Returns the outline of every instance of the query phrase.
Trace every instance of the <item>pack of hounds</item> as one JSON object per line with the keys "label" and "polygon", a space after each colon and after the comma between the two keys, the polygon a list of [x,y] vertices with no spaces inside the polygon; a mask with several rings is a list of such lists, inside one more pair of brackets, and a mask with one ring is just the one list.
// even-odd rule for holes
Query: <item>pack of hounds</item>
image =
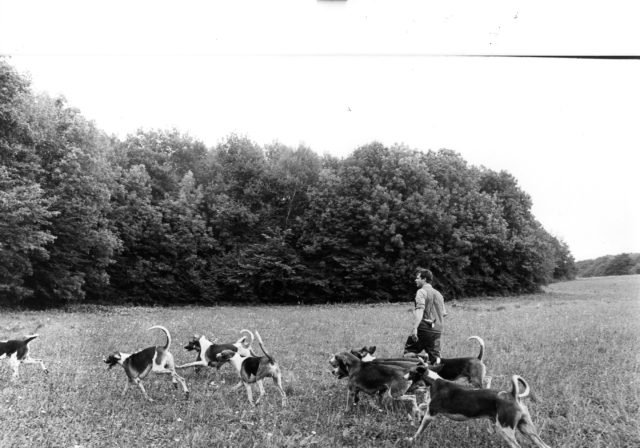
{"label": "pack of hounds", "polygon": [[[528,411],[522,400],[530,394],[530,386],[521,376],[511,376],[511,391],[490,390],[491,378],[486,375],[486,366],[483,362],[485,343],[479,336],[472,336],[468,339],[477,341],[480,347],[478,357],[439,358],[432,364],[426,362],[427,356],[392,358],[375,358],[375,345],[336,353],[329,360],[333,374],[337,379],[348,378],[346,412],[359,402],[359,393],[363,392],[378,399],[378,404],[388,406],[394,403],[410,406],[410,419],[421,423],[410,441],[416,441],[432,421],[439,415],[458,421],[483,418],[493,422],[496,433],[512,448],[520,447],[516,439],[516,430],[538,448],[550,448],[541,439]],[[265,394],[263,380],[271,377],[280,394],[282,406],[287,406],[287,397],[282,385],[282,372],[274,357],[267,352],[260,334],[256,331],[255,336],[264,355],[260,356],[253,351],[254,334],[249,330],[241,330],[242,336],[235,342],[222,344],[214,343],[204,336],[194,335],[184,348],[197,354],[196,361],[177,366],[170,350],[172,339],[168,329],[157,324],[147,330],[159,329],[166,334],[165,346],[152,346],[133,353],[114,351],[103,359],[109,369],[117,365],[122,366],[127,378],[121,396],[126,394],[130,384],[135,384],[147,400],[152,401],[141,382],[151,372],[170,376],[175,387],[181,386],[186,398],[190,396],[187,383],[176,371],[181,369],[211,367],[218,369],[226,363],[232,364],[240,380],[234,389],[244,384],[249,403],[257,404]],[[20,364],[36,364],[49,373],[42,360],[30,358],[29,343],[39,336],[34,334],[17,340],[0,341],[0,359],[7,359],[13,371],[13,380],[18,380]],[[254,403],[252,389],[253,382],[258,385],[260,395]],[[424,398],[419,406],[417,397],[421,394]]]}

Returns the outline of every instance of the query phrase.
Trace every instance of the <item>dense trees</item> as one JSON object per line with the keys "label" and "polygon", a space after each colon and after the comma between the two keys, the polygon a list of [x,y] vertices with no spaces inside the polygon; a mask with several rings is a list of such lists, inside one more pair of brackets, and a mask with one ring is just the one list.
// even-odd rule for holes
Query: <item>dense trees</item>
{"label": "dense trees", "polygon": [[177,131],[141,130],[121,141],[105,135],[62,99],[32,94],[28,81],[0,58],[0,304],[56,305],[83,299],[114,303],[306,302],[406,300],[410,295],[415,267],[431,267],[447,297],[536,291],[543,283],[574,276],[574,263],[567,245],[547,233],[531,214],[531,200],[510,174],[471,166],[458,154],[449,150],[422,152],[401,146],[387,147],[375,142],[357,149],[347,158],[320,157],[307,147],[292,148],[276,143],[262,147],[242,136],[231,135],[213,149]]}
{"label": "dense trees", "polygon": [[66,106],[63,99],[32,95],[25,80],[3,61],[0,65],[2,132],[0,137],[2,194],[0,226],[2,250],[0,296],[5,304],[27,299],[39,303],[52,303],[82,299],[87,291],[101,288],[109,282],[105,270],[119,244],[117,236],[112,233],[105,215],[110,203],[111,179],[110,167],[103,159],[111,143],[75,110]]}
{"label": "dense trees", "polygon": [[575,267],[578,276],[583,277],[605,276],[616,275],[627,275],[640,274],[640,254],[634,253],[623,253],[614,256],[610,255],[588,260],[582,260],[575,263]]}

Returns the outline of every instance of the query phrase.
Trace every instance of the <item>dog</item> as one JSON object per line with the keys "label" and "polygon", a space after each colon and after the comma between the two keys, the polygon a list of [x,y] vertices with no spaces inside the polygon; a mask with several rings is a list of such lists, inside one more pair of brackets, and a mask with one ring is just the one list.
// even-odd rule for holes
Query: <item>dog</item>
{"label": "dog", "polygon": [[13,370],[12,379],[14,381],[18,380],[19,376],[19,368],[20,364],[39,364],[44,372],[48,374],[48,370],[41,359],[32,359],[29,354],[29,343],[40,335],[38,334],[26,335],[22,340],[12,340],[0,341],[0,359],[4,359],[7,358],[10,366]]}
{"label": "dog", "polygon": [[254,336],[251,331],[244,329],[240,333],[248,333],[250,340],[247,344],[247,336],[243,336],[234,343],[220,344],[216,344],[207,339],[206,336],[194,335],[184,347],[187,351],[197,351],[198,353],[196,361],[175,367],[178,369],[182,369],[190,367],[195,367],[197,373],[201,367],[207,366],[215,367],[217,374],[221,366],[225,364],[217,359],[217,355],[221,353],[225,350],[230,350],[238,353],[243,357],[251,356],[251,346],[254,340]]}
{"label": "dog", "polygon": [[[477,340],[480,346],[480,350],[477,357],[441,358],[435,363],[442,366],[438,373],[443,379],[454,381],[464,378],[473,386],[477,388],[490,388],[492,377],[486,375],[486,366],[482,361],[485,349],[485,344],[482,338],[478,336],[471,336],[466,340]],[[375,360],[379,360],[387,362],[400,362],[414,358],[410,357],[398,358],[377,358],[373,356],[377,346],[366,346],[357,350],[351,350],[351,353],[358,357],[364,362],[370,362]],[[418,355],[415,358],[425,361],[426,359]]]}
{"label": "dog", "polygon": [[405,366],[380,362],[363,362],[350,352],[342,352],[332,356],[329,362],[333,368],[332,374],[339,379],[348,376],[348,384],[346,412],[350,410],[353,405],[359,402],[359,393],[364,392],[370,395],[376,395],[382,400],[407,401],[411,404],[412,416],[419,416],[419,411],[415,395],[406,395],[413,382],[404,377],[408,374]]}
{"label": "dog", "polygon": [[[274,383],[279,390],[282,398],[282,406],[287,406],[287,400],[286,394],[282,386],[282,375],[281,370],[278,364],[275,360],[266,350],[258,330],[254,333],[265,356],[258,356],[252,351],[251,356],[246,357],[241,355],[240,351],[224,350],[215,357],[220,362],[230,362],[239,374],[240,378],[246,389],[249,403],[257,405],[265,393],[263,382],[264,378],[271,377]],[[257,383],[259,388],[260,395],[254,404],[251,383]]]}
{"label": "dog", "polygon": [[151,372],[158,374],[167,374],[171,376],[174,387],[178,388],[178,382],[182,387],[187,400],[189,396],[189,392],[185,380],[176,373],[174,358],[169,349],[172,340],[169,331],[163,326],[158,325],[148,328],[148,331],[154,329],[160,329],[165,333],[167,340],[164,347],[156,346],[152,346],[132,354],[118,352],[114,352],[107,356],[104,360],[109,369],[118,364],[123,367],[128,378],[121,396],[125,396],[129,386],[129,382],[137,385],[146,399],[151,402],[155,401],[148,396],[141,381]]}
{"label": "dog", "polygon": [[[487,418],[495,422],[496,431],[511,448],[520,448],[515,436],[516,429],[539,448],[551,448],[542,441],[534,424],[527,408],[520,400],[528,396],[530,392],[529,386],[523,378],[517,375],[511,376],[512,388],[510,392],[485,389],[470,389],[454,382],[443,379],[438,372],[444,366],[430,366],[422,365],[406,375],[406,378],[412,380],[423,379],[430,387],[430,400],[420,406],[420,410],[425,413],[420,426],[410,441],[415,441],[429,424],[434,420],[437,415],[443,415],[453,420],[462,421],[479,418]],[[518,384],[524,385],[524,391],[520,394]]]}

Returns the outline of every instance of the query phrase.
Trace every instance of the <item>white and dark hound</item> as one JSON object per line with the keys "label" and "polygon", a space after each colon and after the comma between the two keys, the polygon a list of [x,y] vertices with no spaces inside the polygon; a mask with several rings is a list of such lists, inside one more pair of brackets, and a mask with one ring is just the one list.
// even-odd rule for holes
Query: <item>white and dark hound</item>
{"label": "white and dark hound", "polygon": [[39,364],[44,372],[49,373],[42,360],[31,358],[29,354],[29,343],[33,340],[38,337],[38,333],[37,334],[29,335],[20,340],[14,340],[0,341],[0,359],[4,359],[7,358],[10,366],[13,369],[12,380],[17,380],[19,377],[19,368],[20,364]]}
{"label": "white and dark hound", "polygon": [[[410,442],[416,440],[424,430],[439,414],[457,421],[463,421],[471,419],[486,418],[494,422],[496,431],[511,448],[520,448],[515,435],[517,430],[539,448],[550,448],[541,439],[526,406],[520,400],[528,396],[530,391],[529,386],[523,378],[517,375],[512,376],[512,388],[510,392],[485,389],[472,389],[450,381],[442,379],[436,372],[441,366],[429,367],[422,365],[406,375],[407,379],[415,380],[422,379],[430,386],[430,400],[419,407],[425,413],[420,426]],[[524,391],[520,394],[518,384],[524,385]]]}
{"label": "white and dark hound", "polygon": [[226,350],[230,350],[236,352],[241,356],[246,357],[251,356],[251,346],[254,340],[254,335],[250,330],[242,329],[240,333],[247,333],[251,339],[247,342],[247,336],[243,336],[234,343],[218,344],[210,341],[203,335],[201,336],[196,334],[192,337],[184,348],[189,351],[195,351],[198,353],[196,361],[182,365],[176,366],[176,369],[182,369],[190,367],[195,367],[197,373],[201,367],[207,366],[216,368],[216,374],[220,368],[227,361],[220,361],[216,356]]}
{"label": "white and dark hound", "polygon": [[272,356],[266,351],[262,339],[257,331],[254,333],[265,356],[255,356],[244,357],[238,351],[226,350],[217,355],[217,359],[222,362],[229,361],[237,371],[243,384],[245,385],[249,402],[254,405],[251,387],[251,383],[257,383],[259,388],[260,396],[255,402],[256,405],[265,393],[264,386],[262,381],[264,378],[271,377],[274,383],[279,390],[282,398],[282,406],[286,406],[287,402],[286,394],[282,385],[282,376],[280,368],[278,364]]}
{"label": "white and dark hound", "polygon": [[158,346],[152,346],[132,354],[117,352],[111,353],[104,361],[111,368],[117,364],[122,365],[128,378],[121,396],[124,397],[131,382],[137,385],[147,400],[154,401],[147,394],[141,381],[151,372],[158,374],[166,374],[171,375],[172,381],[177,389],[179,382],[187,398],[189,397],[189,392],[185,380],[175,372],[175,364],[173,355],[168,351],[171,343],[171,337],[169,331],[163,326],[156,325],[149,328],[148,330],[159,329],[165,333],[167,340],[164,347]]}

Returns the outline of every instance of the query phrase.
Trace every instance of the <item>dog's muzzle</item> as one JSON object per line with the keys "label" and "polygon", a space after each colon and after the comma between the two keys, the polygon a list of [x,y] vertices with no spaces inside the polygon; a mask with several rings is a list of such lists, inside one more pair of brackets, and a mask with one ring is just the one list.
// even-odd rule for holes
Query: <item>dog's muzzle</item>
{"label": "dog's muzzle", "polygon": [[110,358],[106,358],[102,360],[104,361],[103,362],[108,365],[108,369],[110,369],[114,367],[117,363],[117,360],[115,360]]}

